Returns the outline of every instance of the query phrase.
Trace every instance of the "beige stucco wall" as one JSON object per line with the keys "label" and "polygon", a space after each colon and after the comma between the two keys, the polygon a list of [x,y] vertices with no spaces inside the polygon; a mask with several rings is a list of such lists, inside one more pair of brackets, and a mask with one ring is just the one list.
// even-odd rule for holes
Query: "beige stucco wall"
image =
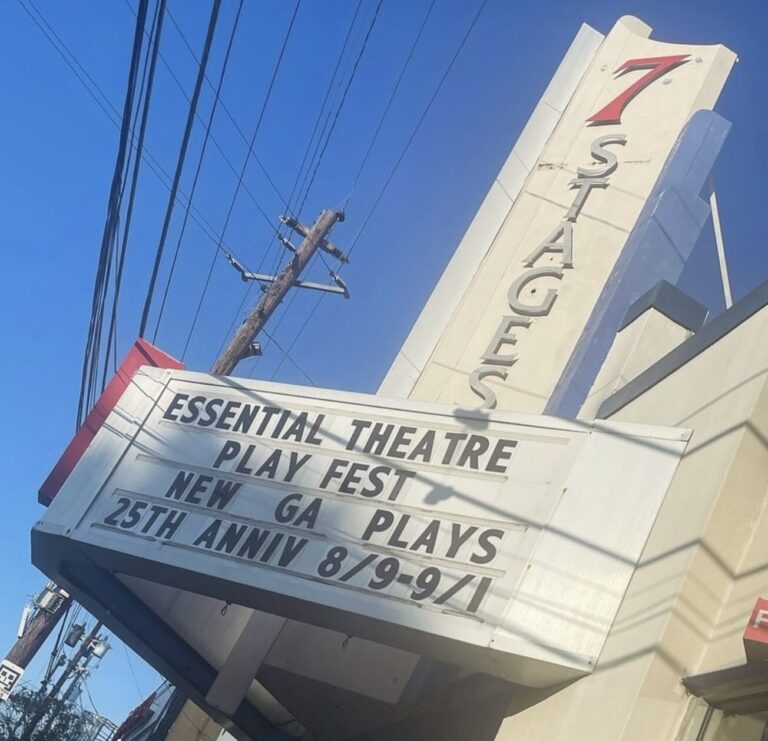
{"label": "beige stucco wall", "polygon": [[602,402],[693,334],[654,308],[649,308],[616,335],[607,358],[603,364],[581,409],[579,415],[582,419],[590,420],[595,418]]}
{"label": "beige stucco wall", "polygon": [[767,721],[765,717],[727,716],[718,712],[714,717],[701,741],[763,741]]}
{"label": "beige stucco wall", "polygon": [[[744,663],[741,635],[756,598],[768,591],[768,385],[768,309],[764,309],[618,412],[613,419],[693,428],[691,441],[676,475],[594,674],[530,707],[505,719],[496,738],[500,741],[523,738],[569,741],[646,741],[650,739],[693,739],[686,714],[692,701],[680,683],[682,676]],[[743,719],[738,722],[717,717],[710,724],[710,739],[760,740],[763,720]]]}
{"label": "beige stucco wall", "polygon": [[183,707],[182,711],[166,737],[166,741],[216,741],[221,737],[222,727],[209,718],[207,714],[190,701],[187,701]]}
{"label": "beige stucco wall", "polygon": [[[477,729],[472,740],[530,741],[762,741],[766,717],[730,717],[718,711],[707,715],[705,702],[687,694],[680,680],[685,676],[745,663],[741,636],[757,596],[768,596],[768,306],[664,378],[618,412],[611,419],[685,427],[694,433],[670,488],[594,673],[552,693],[510,689],[505,706],[490,702],[481,707],[465,696],[453,697],[443,713],[434,713],[428,722],[415,722],[365,737],[366,741],[469,738],[455,733],[458,718]],[[488,717],[495,712],[498,731]]]}

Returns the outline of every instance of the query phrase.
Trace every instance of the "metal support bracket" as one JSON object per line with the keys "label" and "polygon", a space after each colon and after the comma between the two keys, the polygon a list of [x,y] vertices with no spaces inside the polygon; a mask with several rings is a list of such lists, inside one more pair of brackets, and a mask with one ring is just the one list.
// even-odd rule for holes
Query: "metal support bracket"
{"label": "metal support bracket", "polygon": [[719,266],[721,276],[724,298],[726,309],[731,308],[733,301],[728,268],[725,253],[723,237],[713,176],[711,174],[708,179],[709,193],[709,198]]}
{"label": "metal support bracket", "polygon": [[[292,285],[297,287],[337,294],[349,298],[350,294],[347,286],[336,273],[330,270],[330,275],[336,285],[331,285],[323,284],[301,280],[295,280]],[[250,281],[254,280],[262,283],[273,283],[277,278],[277,276],[255,273],[246,270],[242,264],[235,257],[229,253],[225,253],[226,258],[240,274],[243,281]]]}
{"label": "metal support bracket", "polygon": [[[299,234],[303,237],[307,236],[309,232],[310,228],[292,217],[283,215],[279,217],[281,222]],[[323,238],[319,244],[320,248],[338,259],[341,263],[348,263],[349,259],[346,254],[333,244]]]}
{"label": "metal support bracket", "polygon": [[[341,278],[334,272],[330,271],[331,277],[336,285],[330,285],[301,280],[299,279],[295,280],[292,285],[296,287],[342,295],[346,298],[351,297],[347,286]],[[226,258],[240,274],[243,281],[257,281],[262,284],[274,282],[278,276],[256,273],[246,270],[242,264],[235,257],[229,253],[225,253]]]}

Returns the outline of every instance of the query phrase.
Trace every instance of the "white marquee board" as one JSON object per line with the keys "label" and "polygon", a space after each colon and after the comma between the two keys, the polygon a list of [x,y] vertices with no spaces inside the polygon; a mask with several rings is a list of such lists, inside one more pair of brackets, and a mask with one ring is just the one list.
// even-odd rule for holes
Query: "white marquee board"
{"label": "white marquee board", "polygon": [[486,411],[145,367],[136,376],[33,533],[33,560],[54,577],[62,560],[87,559],[109,569],[412,650],[419,650],[533,685],[589,671],[599,652],[688,438],[688,431],[613,423],[583,424],[545,417]]}
{"label": "white marquee board", "polygon": [[[588,392],[583,377],[571,373],[586,358],[599,358],[599,349],[591,344],[594,328],[604,328],[615,318],[605,312],[614,290],[629,303],[656,284],[659,268],[621,273],[621,268],[636,252],[627,243],[683,131],[697,112],[713,107],[737,57],[722,45],[666,43],[650,37],[651,28],[637,18],[623,16],[605,36],[583,24],[511,150],[380,387],[381,395],[475,407],[494,394],[499,409],[538,414]],[[392,650],[367,641],[353,641],[342,651],[344,636],[302,625],[289,624],[270,652],[267,664],[390,703],[417,690],[430,668],[414,654],[394,656]],[[570,260],[558,252],[539,252],[563,221],[570,221]],[[601,174],[592,147],[604,136],[625,137],[626,141],[601,144],[616,157],[615,170]],[[604,107],[620,99],[626,104],[616,123],[590,121]],[[671,244],[662,276],[674,284],[680,267]],[[585,168],[606,179],[605,187],[589,188],[578,173]],[[498,73],[514,91],[522,69],[501,67]],[[523,285],[520,280],[547,266],[556,270]],[[553,629],[561,634],[569,629],[566,612]],[[675,67],[658,66],[665,57],[681,56]],[[531,311],[520,314],[520,301],[539,307]],[[555,243],[563,247],[564,235],[555,232]],[[482,400],[473,388],[486,387]],[[321,655],[325,661],[304,660]],[[510,131],[510,145],[518,132]],[[609,525],[600,534],[609,536]]]}

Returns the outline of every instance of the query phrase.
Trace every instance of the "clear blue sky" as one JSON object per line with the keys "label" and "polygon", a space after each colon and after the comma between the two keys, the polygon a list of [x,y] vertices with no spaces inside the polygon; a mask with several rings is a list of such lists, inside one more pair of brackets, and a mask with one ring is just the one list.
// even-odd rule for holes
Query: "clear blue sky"
{"label": "clear blue sky", "polygon": [[[736,298],[768,278],[764,224],[768,113],[765,34],[768,5],[761,0],[536,1],[490,0],[344,271],[353,299],[327,297],[314,312],[316,294],[296,295],[268,327],[282,347],[291,346],[307,316],[313,312],[290,356],[317,385],[374,391],[582,21],[606,33],[620,14],[633,13],[654,27],[653,37],[664,41],[726,44],[740,55],[717,110],[734,124],[716,171],[725,240]],[[81,365],[95,268],[118,133],[17,1],[0,3],[0,79],[6,102],[0,122],[0,216],[4,279],[0,297],[4,336],[2,483],[5,506],[0,528],[4,545],[3,600],[0,609],[0,651],[12,642],[23,603],[45,580],[30,564],[29,529],[41,513],[35,492],[73,433]],[[481,0],[438,0],[380,137],[354,192],[351,183],[430,0],[385,0],[302,216],[310,222],[321,208],[338,206],[350,196],[347,220],[333,234],[342,249],[350,245],[476,11]],[[356,3],[351,0],[303,1],[255,149],[282,195],[290,191]],[[34,0],[36,6],[116,107],[122,106],[135,18],[125,0]],[[293,6],[288,0],[247,0],[221,98],[250,138]],[[146,167],[141,178],[119,316],[119,355],[133,342],[168,194]],[[192,222],[188,227],[157,344],[180,356],[215,246]],[[217,259],[209,293],[185,360],[192,369],[207,370],[243,299],[243,284],[223,259]],[[168,171],[174,167],[188,105],[165,67],[160,65],[146,146]],[[139,699],[122,647],[110,653],[90,685],[98,710],[119,721]],[[214,146],[209,146],[194,204],[219,233],[235,188],[235,178]],[[265,254],[271,230],[242,191],[224,239],[254,269]],[[169,0],[169,8],[199,54],[211,5],[205,0]],[[271,344],[260,362],[245,362],[238,373],[304,384],[307,378]],[[192,89],[197,66],[170,23],[163,34],[162,52],[188,92]],[[213,125],[214,136],[239,170],[247,147],[221,110]],[[253,162],[244,180],[270,218],[282,212],[282,203]],[[236,3],[225,0],[208,71],[217,79]],[[376,5],[375,0],[364,0],[350,43],[355,55]],[[182,187],[188,189],[202,139],[200,125],[193,134]],[[148,693],[158,681],[156,675],[133,658],[141,690]],[[177,207],[167,250],[173,250],[182,212]],[[205,88],[199,108],[206,119],[213,97]],[[263,266],[269,267],[277,254],[274,244]],[[352,61],[348,55],[341,67],[347,75]],[[313,278],[327,278],[316,265]],[[28,676],[39,677],[39,661]]]}

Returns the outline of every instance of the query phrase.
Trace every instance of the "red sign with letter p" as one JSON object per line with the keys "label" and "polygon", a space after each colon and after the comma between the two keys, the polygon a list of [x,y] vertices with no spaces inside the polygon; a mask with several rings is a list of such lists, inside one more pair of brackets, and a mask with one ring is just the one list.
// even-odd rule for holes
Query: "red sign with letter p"
{"label": "red sign with letter p", "polygon": [[761,598],[757,600],[743,637],[746,656],[748,661],[763,661],[768,660],[768,599]]}

